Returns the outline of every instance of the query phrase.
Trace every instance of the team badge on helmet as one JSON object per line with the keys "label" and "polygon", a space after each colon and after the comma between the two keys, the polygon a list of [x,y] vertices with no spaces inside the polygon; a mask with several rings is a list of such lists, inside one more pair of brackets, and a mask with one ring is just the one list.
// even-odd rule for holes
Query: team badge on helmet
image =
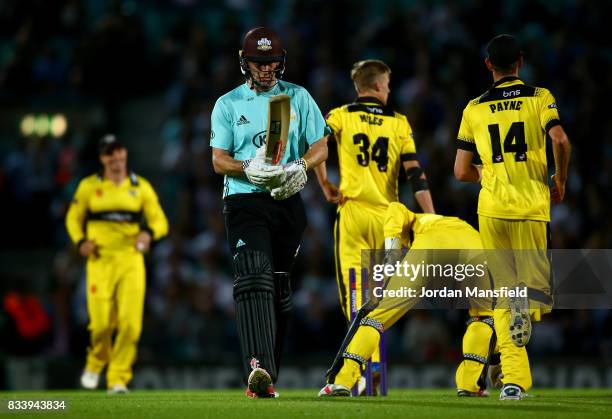
{"label": "team badge on helmet", "polygon": [[264,37],[264,38],[259,39],[257,42],[257,50],[266,51],[268,51],[272,49],[272,43],[269,39]]}

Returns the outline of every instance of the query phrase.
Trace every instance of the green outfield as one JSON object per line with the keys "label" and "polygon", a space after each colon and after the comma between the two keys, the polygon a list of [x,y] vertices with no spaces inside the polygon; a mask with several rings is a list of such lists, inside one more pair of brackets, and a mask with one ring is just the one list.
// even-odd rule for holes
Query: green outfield
{"label": "green outfield", "polygon": [[[484,418],[488,419],[511,418],[612,418],[612,389],[594,390],[550,390],[540,389],[533,391],[532,396],[520,402],[498,401],[496,395],[485,399],[456,398],[451,390],[392,390],[387,398],[347,398],[321,399],[316,397],[317,390],[285,390],[279,399],[247,399],[241,391],[134,391],[129,394],[110,396],[103,392],[68,391],[38,392],[0,392],[0,416],[9,418],[53,416],[58,417],[91,418],[177,418],[181,419],[202,418],[393,418],[405,417],[426,418]],[[7,411],[8,400],[60,400],[67,401],[67,409],[58,413]]]}

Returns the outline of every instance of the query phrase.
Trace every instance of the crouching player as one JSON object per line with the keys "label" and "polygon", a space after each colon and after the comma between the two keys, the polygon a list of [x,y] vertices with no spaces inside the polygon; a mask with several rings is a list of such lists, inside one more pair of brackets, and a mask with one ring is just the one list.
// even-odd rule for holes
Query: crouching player
{"label": "crouching player", "polygon": [[[384,229],[386,251],[405,247],[410,249],[402,262],[414,265],[433,262],[439,257],[428,249],[455,250],[454,252],[447,252],[445,257],[452,253],[454,257],[454,263],[473,263],[482,257],[482,245],[478,231],[459,218],[430,214],[415,214],[400,203],[391,203],[386,211]],[[417,295],[398,298],[387,298],[372,299],[359,310],[331,367],[326,374],[327,384],[319,391],[319,396],[350,396],[350,391],[361,375],[361,368],[379,345],[380,334],[396,322],[420,300],[420,290],[431,283],[426,277],[421,276],[412,283],[411,288],[417,291]],[[458,394],[463,395],[484,395],[484,371],[490,348],[494,343],[490,301],[483,299],[469,302],[473,307],[470,311],[473,320],[469,323],[463,348],[465,358],[457,372]],[[395,276],[385,280],[383,290],[400,290],[406,283],[406,278]],[[485,274],[482,280],[488,281]],[[411,235],[415,239],[410,243]],[[479,282],[478,286],[485,286]],[[429,257],[424,261],[424,256]]]}

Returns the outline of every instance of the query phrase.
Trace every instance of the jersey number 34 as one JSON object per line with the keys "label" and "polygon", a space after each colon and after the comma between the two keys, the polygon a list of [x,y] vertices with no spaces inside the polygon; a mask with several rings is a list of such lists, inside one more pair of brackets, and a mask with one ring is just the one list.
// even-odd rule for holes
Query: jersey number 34
{"label": "jersey number 34", "polygon": [[360,154],[357,155],[357,161],[360,166],[368,166],[370,161],[371,160],[377,163],[378,170],[381,172],[386,172],[388,163],[388,148],[389,138],[385,137],[378,137],[375,142],[371,150],[371,156],[370,153],[370,139],[365,133],[358,133],[353,136],[353,140],[354,144],[359,146]]}

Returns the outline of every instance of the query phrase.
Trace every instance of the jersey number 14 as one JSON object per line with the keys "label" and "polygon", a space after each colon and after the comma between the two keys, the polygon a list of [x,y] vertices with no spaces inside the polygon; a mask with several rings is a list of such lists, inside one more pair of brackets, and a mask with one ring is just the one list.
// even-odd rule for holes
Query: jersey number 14
{"label": "jersey number 14", "polygon": [[[503,144],[503,153],[515,153],[515,162],[523,162],[527,160],[527,145],[525,139],[525,135],[524,122],[513,122],[505,137]],[[502,150],[500,131],[498,124],[490,124],[488,128],[491,140],[492,152],[492,163],[499,163],[504,161]]]}

